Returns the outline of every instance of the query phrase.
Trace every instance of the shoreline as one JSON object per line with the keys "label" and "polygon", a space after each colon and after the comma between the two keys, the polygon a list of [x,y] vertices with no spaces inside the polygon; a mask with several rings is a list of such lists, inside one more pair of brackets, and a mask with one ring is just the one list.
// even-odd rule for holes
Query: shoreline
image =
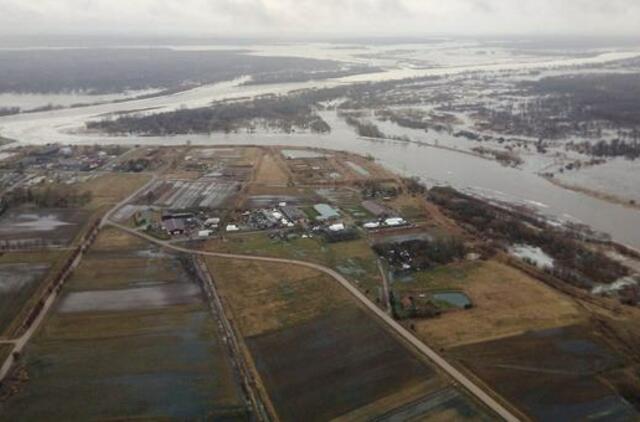
{"label": "shoreline", "polygon": [[605,201],[614,204],[623,206],[623,207],[635,210],[640,211],[640,204],[635,203],[635,204],[616,195],[594,190],[560,181],[558,179],[546,176],[539,176],[558,187],[589,196],[593,198]]}

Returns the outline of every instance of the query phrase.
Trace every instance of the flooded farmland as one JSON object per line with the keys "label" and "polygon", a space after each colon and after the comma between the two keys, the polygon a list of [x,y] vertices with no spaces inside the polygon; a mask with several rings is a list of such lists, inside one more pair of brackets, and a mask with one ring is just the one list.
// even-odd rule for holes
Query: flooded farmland
{"label": "flooded farmland", "polygon": [[190,284],[186,286],[180,285],[164,285],[126,289],[96,291],[76,292],[71,293],[61,301],[59,310],[64,313],[90,311],[121,311],[134,309],[143,310],[175,305],[199,303],[201,292],[197,285]]}
{"label": "flooded farmland", "polygon": [[9,248],[20,248],[32,245],[43,245],[50,244],[58,246],[68,245],[73,239],[88,215],[86,211],[79,209],[15,209],[0,216],[0,245]]}
{"label": "flooded farmland", "polygon": [[43,263],[22,263],[0,263],[0,335],[1,335],[36,289],[49,269],[49,264]]}
{"label": "flooded farmland", "polygon": [[29,382],[1,406],[3,420],[79,420],[131,417],[190,420],[247,420],[248,414],[239,384],[216,325],[206,304],[200,287],[185,271],[175,255],[161,253],[133,239],[128,243],[108,231],[96,244],[100,247],[90,252],[66,286],[53,314],[48,317],[39,333],[25,351],[22,368],[29,377]]}

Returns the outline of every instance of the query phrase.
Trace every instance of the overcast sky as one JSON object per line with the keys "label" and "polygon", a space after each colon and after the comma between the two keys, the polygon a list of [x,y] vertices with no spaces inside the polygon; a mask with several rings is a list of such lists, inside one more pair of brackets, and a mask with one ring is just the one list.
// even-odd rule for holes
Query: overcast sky
{"label": "overcast sky", "polygon": [[231,37],[260,35],[277,36],[361,36],[382,35],[417,36],[437,34],[479,35],[484,34],[550,34],[595,35],[640,35],[640,0],[0,0],[0,35],[77,34],[97,34],[227,36]]}

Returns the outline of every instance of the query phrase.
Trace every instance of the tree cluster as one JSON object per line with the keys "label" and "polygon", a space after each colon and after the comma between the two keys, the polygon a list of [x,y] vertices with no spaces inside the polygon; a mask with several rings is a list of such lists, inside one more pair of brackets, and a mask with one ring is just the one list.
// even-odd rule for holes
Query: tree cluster
{"label": "tree cluster", "polygon": [[295,128],[307,129],[317,133],[330,132],[330,127],[313,110],[312,105],[316,100],[316,96],[310,95],[276,96],[259,97],[250,101],[228,102],[219,103],[211,107],[188,109],[149,115],[134,115],[86,123],[88,128],[104,131],[108,133],[134,133],[155,136],[160,136],[181,134],[222,132],[229,133],[244,128],[251,129],[256,121],[265,121],[267,126],[272,127],[288,132]]}
{"label": "tree cluster", "polygon": [[416,239],[400,242],[381,243],[373,246],[374,251],[388,262],[390,266],[396,270],[417,271],[429,269],[439,265],[444,265],[462,258],[466,255],[466,249],[462,240],[456,237],[441,237],[433,239]]}
{"label": "tree cluster", "polygon": [[26,204],[34,205],[39,208],[73,208],[85,205],[92,200],[92,193],[88,191],[79,192],[77,188],[59,185],[50,185],[50,186],[34,188],[30,187],[26,188],[17,188],[4,195],[0,200],[0,215],[10,208]]}
{"label": "tree cluster", "polygon": [[464,223],[483,235],[491,239],[505,241],[511,244],[526,244],[540,248],[555,260],[554,271],[558,277],[571,284],[586,288],[594,283],[611,283],[627,275],[629,271],[626,267],[603,254],[587,247],[563,230],[554,228],[533,218],[507,211],[480,200],[458,192],[451,188],[434,187],[430,191],[430,198],[457,220]]}

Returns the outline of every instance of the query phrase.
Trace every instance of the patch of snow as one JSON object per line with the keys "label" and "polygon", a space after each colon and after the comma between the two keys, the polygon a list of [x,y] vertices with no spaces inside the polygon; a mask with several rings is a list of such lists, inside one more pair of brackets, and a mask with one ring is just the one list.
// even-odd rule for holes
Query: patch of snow
{"label": "patch of snow", "polygon": [[512,255],[524,260],[528,260],[534,263],[537,267],[542,268],[554,268],[554,262],[553,258],[546,254],[542,249],[538,247],[534,247],[530,245],[522,244],[516,244],[511,247],[509,251]]}

